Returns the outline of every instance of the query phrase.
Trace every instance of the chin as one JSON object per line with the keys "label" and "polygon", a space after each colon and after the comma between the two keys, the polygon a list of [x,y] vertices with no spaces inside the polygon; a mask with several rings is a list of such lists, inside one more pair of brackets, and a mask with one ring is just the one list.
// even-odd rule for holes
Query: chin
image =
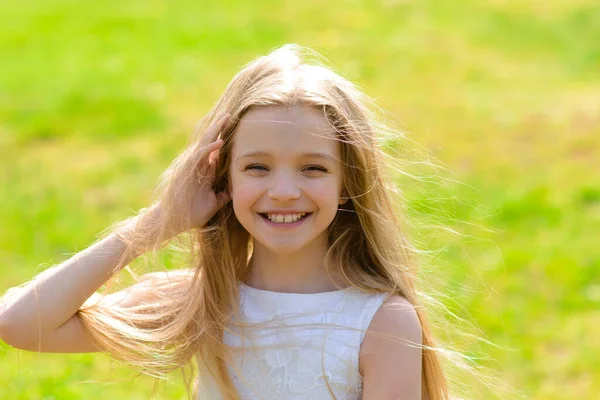
{"label": "chin", "polygon": [[275,254],[291,254],[300,251],[308,245],[305,243],[266,243],[260,240],[256,240],[259,244],[271,252]]}

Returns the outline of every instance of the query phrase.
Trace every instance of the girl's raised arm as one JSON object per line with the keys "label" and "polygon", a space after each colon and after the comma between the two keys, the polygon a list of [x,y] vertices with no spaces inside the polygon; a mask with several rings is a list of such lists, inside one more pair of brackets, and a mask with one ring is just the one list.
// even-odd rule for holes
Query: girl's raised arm
{"label": "girl's raised arm", "polygon": [[[113,274],[131,262],[137,256],[125,254],[127,246],[116,234],[112,234],[57,266],[44,271],[25,287],[13,289],[0,305],[0,339],[14,347],[31,351],[70,352],[89,352],[102,350],[94,347],[88,339],[84,329],[77,317],[76,313],[87,299],[91,297]],[[160,211],[160,205],[155,205],[137,218],[157,218]]]}
{"label": "girl's raised arm", "polygon": [[[104,350],[93,347],[77,314],[82,305],[105,283],[117,272],[141,254],[130,254],[127,245],[119,236],[131,234],[136,227],[155,226],[162,217],[163,207],[158,203],[135,218],[120,231],[109,236],[91,246],[59,265],[43,272],[27,285],[11,289],[5,297],[0,299],[0,339],[14,347],[32,351],[49,352],[87,352]],[[223,140],[219,139],[198,149],[198,169],[204,173],[199,181],[189,210],[173,210],[192,217],[188,224],[182,229],[189,229],[203,226],[229,199],[227,191],[215,193],[213,186],[218,155],[218,150],[223,146]],[[226,114],[215,123],[206,134],[210,137],[218,137],[219,132],[227,126],[229,116]],[[148,288],[142,284],[138,290],[128,291],[126,296],[137,296]],[[135,302],[136,299],[125,298],[125,303]],[[175,235],[182,232],[172,232],[167,235]]]}

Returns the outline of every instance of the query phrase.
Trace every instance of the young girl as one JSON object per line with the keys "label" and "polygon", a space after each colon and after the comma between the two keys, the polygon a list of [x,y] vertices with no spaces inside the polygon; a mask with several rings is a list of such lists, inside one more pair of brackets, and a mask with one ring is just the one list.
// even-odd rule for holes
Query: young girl
{"label": "young girl", "polygon": [[[378,127],[365,97],[349,82],[320,64],[305,64],[301,47],[287,45],[253,61],[236,75],[212,111],[204,118],[190,143],[163,175],[156,202],[133,218],[116,225],[110,235],[56,267],[47,270],[26,285],[9,290],[0,308],[0,333],[3,340],[16,348],[42,352],[85,352],[104,351],[146,373],[159,375],[194,365],[198,368],[193,391],[201,399],[442,399],[448,398],[444,376],[413,282],[411,249],[401,230],[384,173],[383,153],[378,144]],[[188,249],[190,268],[145,274],[131,287],[109,295],[96,292],[106,283],[113,284],[120,270],[141,254],[161,248],[176,239]]]}

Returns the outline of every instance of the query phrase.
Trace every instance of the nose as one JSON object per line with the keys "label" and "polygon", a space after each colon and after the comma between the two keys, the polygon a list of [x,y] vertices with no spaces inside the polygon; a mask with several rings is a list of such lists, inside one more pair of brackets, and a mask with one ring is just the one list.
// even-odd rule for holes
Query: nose
{"label": "nose", "polygon": [[289,174],[281,173],[273,177],[272,181],[267,193],[269,198],[273,200],[284,201],[295,200],[301,197],[301,190],[293,176]]}

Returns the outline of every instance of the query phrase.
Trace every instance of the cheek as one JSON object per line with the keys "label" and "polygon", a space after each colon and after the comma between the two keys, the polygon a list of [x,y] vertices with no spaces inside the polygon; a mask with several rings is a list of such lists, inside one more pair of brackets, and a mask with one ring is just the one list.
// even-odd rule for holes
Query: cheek
{"label": "cheek", "polygon": [[253,204],[257,200],[260,195],[261,190],[259,186],[254,183],[250,182],[249,180],[238,177],[232,177],[231,184],[230,188],[229,188],[234,208],[247,207]]}
{"label": "cheek", "polygon": [[315,201],[323,205],[330,204],[337,205],[338,202],[340,189],[339,188],[340,185],[336,182],[324,180],[320,182],[314,182],[307,186],[307,190],[310,194],[311,198]]}

